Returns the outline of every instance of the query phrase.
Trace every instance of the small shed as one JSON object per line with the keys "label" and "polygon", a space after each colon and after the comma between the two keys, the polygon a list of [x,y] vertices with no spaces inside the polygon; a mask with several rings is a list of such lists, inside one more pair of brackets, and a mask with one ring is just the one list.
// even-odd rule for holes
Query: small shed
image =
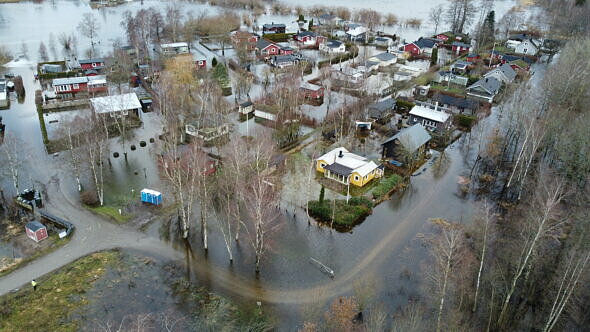
{"label": "small shed", "polygon": [[38,242],[48,237],[47,229],[45,225],[44,225],[38,221],[32,221],[28,223],[25,226],[26,233],[28,237],[37,242]]}
{"label": "small shed", "polygon": [[159,192],[154,190],[148,189],[145,189],[141,190],[141,201],[147,203],[158,205],[162,203],[162,194]]}

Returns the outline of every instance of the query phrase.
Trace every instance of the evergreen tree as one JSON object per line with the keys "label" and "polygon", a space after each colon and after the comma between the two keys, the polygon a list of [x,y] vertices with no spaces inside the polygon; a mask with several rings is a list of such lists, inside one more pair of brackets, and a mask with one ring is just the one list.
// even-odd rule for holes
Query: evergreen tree
{"label": "evergreen tree", "polygon": [[325,189],[324,186],[321,186],[321,188],[319,196],[319,203],[322,204],[324,200],[325,193]]}
{"label": "evergreen tree", "polygon": [[308,26],[308,30],[311,31],[313,26],[314,21],[312,18],[309,22]]}
{"label": "evergreen tree", "polygon": [[433,66],[437,64],[438,62],[438,49],[436,48],[435,47],[432,51],[431,60],[430,65]]}
{"label": "evergreen tree", "polygon": [[490,11],[486,17],[480,29],[481,30],[480,37],[480,47],[487,45],[494,42],[495,38],[495,11]]}
{"label": "evergreen tree", "polygon": [[213,58],[211,63],[212,65],[212,67],[215,67],[216,66],[218,62],[216,58]]}

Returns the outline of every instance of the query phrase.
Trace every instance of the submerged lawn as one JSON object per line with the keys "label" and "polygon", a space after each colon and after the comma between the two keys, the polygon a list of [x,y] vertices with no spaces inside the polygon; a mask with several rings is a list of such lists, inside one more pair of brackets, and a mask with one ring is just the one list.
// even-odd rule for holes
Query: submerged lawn
{"label": "submerged lawn", "polygon": [[131,219],[131,216],[124,214],[119,214],[118,208],[112,206],[104,205],[105,206],[92,207],[88,208],[92,211],[100,215],[113,220],[120,224],[125,223]]}
{"label": "submerged lawn", "polygon": [[56,272],[37,280],[37,290],[33,291],[32,286],[27,285],[17,292],[0,297],[0,331],[78,331],[78,322],[69,318],[70,313],[75,309],[88,303],[85,292],[99,278],[104,274],[107,268],[117,263],[121,259],[118,251],[108,251],[95,253],[79,259]]}

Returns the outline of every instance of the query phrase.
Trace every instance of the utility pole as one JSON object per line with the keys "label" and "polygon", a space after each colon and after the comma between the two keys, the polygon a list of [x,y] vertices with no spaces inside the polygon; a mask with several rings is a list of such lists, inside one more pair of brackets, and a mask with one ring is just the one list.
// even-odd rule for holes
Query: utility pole
{"label": "utility pole", "polygon": [[495,46],[496,42],[494,42],[492,52],[490,57],[489,68],[491,68],[492,61],[494,56],[495,50]]}

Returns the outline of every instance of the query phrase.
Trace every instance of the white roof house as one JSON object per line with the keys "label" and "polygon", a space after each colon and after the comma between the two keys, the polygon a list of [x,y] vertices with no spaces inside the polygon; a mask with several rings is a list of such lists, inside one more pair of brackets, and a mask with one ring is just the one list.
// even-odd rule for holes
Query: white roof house
{"label": "white roof house", "polygon": [[412,108],[409,114],[417,116],[434,121],[439,122],[445,122],[450,118],[450,114],[434,109],[424,106],[417,105]]}
{"label": "white roof house", "polygon": [[316,161],[318,169],[323,171],[324,176],[345,184],[351,183],[358,186],[362,186],[370,181],[374,177],[379,177],[383,175],[383,170],[375,162],[371,161],[366,158],[350,152],[345,147],[340,147],[334,149],[319,157]]}
{"label": "white roof house", "polygon": [[90,99],[90,104],[95,113],[100,114],[110,114],[111,116],[115,116],[117,112],[123,115],[127,115],[129,110],[138,110],[142,108],[141,104],[135,93],[126,93],[128,94],[106,96],[93,98]]}

